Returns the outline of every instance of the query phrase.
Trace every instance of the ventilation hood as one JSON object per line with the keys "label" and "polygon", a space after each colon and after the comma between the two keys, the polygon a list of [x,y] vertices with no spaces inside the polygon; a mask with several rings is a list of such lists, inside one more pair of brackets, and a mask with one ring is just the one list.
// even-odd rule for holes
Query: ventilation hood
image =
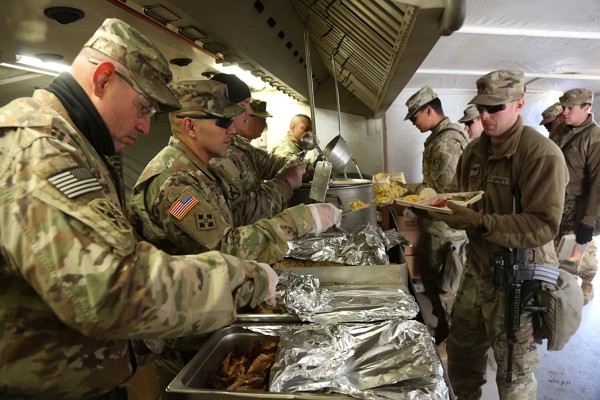
{"label": "ventilation hood", "polygon": [[[0,27],[5,34],[0,42],[0,62],[10,62],[15,53],[30,55],[41,53],[57,53],[64,56],[64,62],[70,63],[83,43],[107,17],[120,18],[135,27],[157,44],[169,60],[184,59],[181,64],[173,63],[172,70],[177,79],[203,78],[215,72],[219,65],[237,65],[295,99],[309,103],[304,34],[308,31],[311,43],[310,50],[315,106],[337,111],[334,75],[338,82],[341,111],[368,117],[379,117],[384,113],[408,82],[441,36],[450,34],[461,27],[465,13],[465,0],[221,0],[217,1],[163,0],[148,4],[142,0],[44,0],[5,0],[4,16],[0,16]],[[44,14],[46,7],[74,7],[82,10],[85,18],[70,24],[60,24],[47,18]],[[20,94],[15,82],[34,81],[35,74],[16,76],[0,67],[0,84],[5,89],[15,88],[11,95]],[[336,69],[332,70],[332,55]]]}
{"label": "ventilation hood", "polygon": [[[175,12],[190,18],[206,36],[202,41],[205,48],[221,55],[225,61],[236,64],[269,82],[283,92],[302,101],[309,99],[305,57],[304,31],[308,29],[311,40],[311,59],[316,106],[333,110],[337,108],[333,77],[337,78],[340,91],[340,104],[342,111],[376,118],[384,113],[401,91],[441,36],[450,34],[461,27],[465,13],[464,0],[415,0],[403,1],[381,0],[267,0],[245,1],[234,0],[206,1],[171,0],[160,3]],[[333,55],[336,71],[331,70]]]}

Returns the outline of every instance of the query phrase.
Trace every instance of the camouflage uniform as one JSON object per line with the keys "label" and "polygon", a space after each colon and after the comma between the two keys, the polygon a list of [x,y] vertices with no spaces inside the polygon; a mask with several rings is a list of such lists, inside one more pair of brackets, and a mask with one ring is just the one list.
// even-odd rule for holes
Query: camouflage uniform
{"label": "camouflage uniform", "polygon": [[233,226],[241,226],[254,223],[263,218],[271,218],[282,211],[293,194],[293,190],[286,180],[277,176],[277,172],[286,164],[287,159],[269,154],[263,150],[255,147],[244,137],[235,136],[226,157],[212,159],[210,165],[216,176],[220,181],[226,198],[233,215]]}
{"label": "camouflage uniform", "polygon": [[[255,304],[264,298],[269,281],[259,264],[215,252],[181,257],[170,256],[146,242],[138,240],[122,212],[117,189],[102,159],[73,121],[57,97],[45,90],[36,90],[32,98],[17,99],[0,109],[0,233],[0,333],[0,398],[27,396],[49,399],[69,399],[106,394],[131,377],[137,365],[129,338],[176,337],[215,330],[235,320],[236,305]],[[145,94],[173,110],[180,106],[165,85],[171,78],[167,62],[153,45],[120,20],[107,19],[88,44],[112,56],[128,68]],[[80,101],[93,109],[91,101],[84,93]],[[93,122],[103,124],[99,114]],[[106,49],[107,42],[119,48]]]}
{"label": "camouflage uniform", "polygon": [[[451,264],[446,264],[447,257],[452,248],[462,248],[466,239],[465,231],[450,228],[444,222],[431,220],[426,218],[419,218],[418,222],[425,233],[424,237],[422,262],[420,267],[422,280],[428,297],[432,303],[433,313],[438,319],[438,327],[440,331],[447,329],[447,316],[451,311],[452,298],[449,303],[445,310],[439,297],[441,293],[441,288],[455,286],[450,282],[444,282],[444,275],[460,276],[460,270],[455,274],[450,274],[443,268],[452,268]],[[424,145],[422,166],[423,174],[423,183],[412,189],[417,192],[426,187],[433,188],[437,193],[442,193],[453,178],[458,160],[468,142],[468,138],[462,127],[446,117],[432,130]],[[414,113],[437,97],[430,87],[426,86],[408,99],[406,104],[409,110],[405,119],[409,119]],[[463,252],[460,257],[465,257]],[[452,293],[447,296],[452,297]]]}
{"label": "camouflage uniform", "polygon": [[545,125],[550,123],[551,122],[560,115],[562,114],[563,110],[563,109],[562,105],[558,102],[557,102],[545,109],[542,113],[542,120],[539,125]]}
{"label": "camouflage uniform", "polygon": [[[530,312],[522,312],[520,326],[516,335],[518,340],[514,347],[513,382],[505,382],[507,345],[504,323],[505,303],[505,289],[494,287],[489,257],[508,248],[535,248],[535,262],[557,266],[558,262],[552,241],[558,232],[564,199],[562,194],[569,175],[561,151],[556,145],[533,129],[524,125],[520,116],[517,122],[509,131],[509,138],[492,152],[490,138],[485,134],[471,142],[460,158],[453,182],[448,189],[452,191],[485,191],[483,198],[469,207],[483,214],[483,227],[468,229],[467,260],[453,309],[452,320],[447,346],[449,376],[454,393],[461,399],[480,398],[487,367],[487,351],[491,345],[498,365],[496,381],[501,399],[535,399],[536,387],[534,372],[540,361],[533,335]],[[519,71],[495,71],[477,80],[478,94],[470,103],[487,105],[502,104],[524,96],[524,75]],[[514,187],[520,189],[522,213],[515,213]]]}
{"label": "camouflage uniform", "polygon": [[471,104],[467,106],[463,112],[463,117],[462,117],[456,122],[460,123],[464,123],[475,120],[480,118],[479,110],[478,112],[477,107]]}
{"label": "camouflage uniform", "polygon": [[[251,225],[236,227],[232,214],[220,187],[220,183],[206,164],[202,161],[181,141],[172,137],[167,145],[146,167],[134,187],[131,199],[131,221],[133,226],[145,239],[171,254],[188,254],[217,250],[243,258],[255,260],[272,264],[285,256],[288,240],[311,232],[314,228],[310,211],[303,205],[286,209],[272,219],[262,219]],[[184,214],[173,212],[183,200],[196,203],[187,209]]]}
{"label": "camouflage uniform", "polygon": [[295,156],[298,156],[303,150],[299,140],[293,136],[287,134],[282,141],[277,144],[270,152],[270,154],[288,159]]}
{"label": "camouflage uniform", "polygon": [[[581,223],[593,227],[597,226],[600,215],[600,130],[591,113],[582,125],[575,127],[570,127],[563,123],[552,130],[550,137],[563,151],[569,172],[570,178],[566,188],[564,209],[559,234],[555,240],[556,246],[564,235],[576,232]],[[598,266],[593,239],[586,249],[586,255],[581,261],[579,268],[570,261],[561,261],[561,267],[572,273],[579,275],[583,279],[582,287],[590,285],[597,272]],[[573,89],[565,93],[560,99],[566,107],[586,103],[592,104],[593,98],[592,92],[586,89]],[[581,132],[573,141],[569,140]]]}

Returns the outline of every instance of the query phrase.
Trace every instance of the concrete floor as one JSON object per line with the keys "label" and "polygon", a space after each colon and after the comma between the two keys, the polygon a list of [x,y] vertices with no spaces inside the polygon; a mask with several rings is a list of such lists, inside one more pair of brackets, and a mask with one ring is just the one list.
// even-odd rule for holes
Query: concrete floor
{"label": "concrete floor", "polygon": [[[598,374],[600,370],[600,275],[597,275],[594,281],[596,295],[588,304],[584,306],[581,325],[576,333],[561,351],[548,352],[545,348],[545,342],[539,347],[541,360],[541,364],[535,374],[538,382],[537,400],[600,400],[600,378]],[[487,382],[484,386],[482,400],[494,400],[499,398],[495,382],[496,364],[490,351],[488,359]],[[431,313],[431,307],[429,302],[423,294],[417,294],[425,322],[429,326],[435,326],[437,320]],[[596,244],[600,249],[600,237],[596,237]],[[439,350],[442,355],[443,350]]]}

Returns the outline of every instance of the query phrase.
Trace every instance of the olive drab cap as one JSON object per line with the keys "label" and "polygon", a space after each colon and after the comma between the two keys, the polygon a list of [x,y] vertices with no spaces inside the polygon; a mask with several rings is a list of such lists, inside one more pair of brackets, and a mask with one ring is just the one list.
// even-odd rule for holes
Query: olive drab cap
{"label": "olive drab cap", "polygon": [[405,120],[409,119],[422,107],[433,100],[438,97],[431,87],[427,86],[424,86],[407,100],[406,105],[408,109],[408,112],[404,119]]}
{"label": "olive drab cap", "polygon": [[251,116],[264,118],[268,117],[272,117],[272,115],[266,110],[267,102],[256,99],[252,99],[250,102],[250,108],[252,109],[252,113]]}
{"label": "olive drab cap", "polygon": [[559,99],[560,104],[564,107],[572,107],[577,105],[586,104],[593,104],[593,93],[590,89],[578,88],[569,90],[562,95]]}
{"label": "olive drab cap", "polygon": [[481,77],[476,81],[477,91],[477,95],[468,104],[485,105],[495,105],[506,104],[512,101],[523,98],[525,93],[524,75],[522,71],[514,70],[498,70],[489,73]]}
{"label": "olive drab cap", "polygon": [[235,104],[230,101],[227,94],[227,85],[214,80],[190,80],[173,83],[170,87],[183,107],[179,110],[175,112],[179,113],[199,111],[215,116],[228,118],[237,116],[245,111],[244,107]]}
{"label": "olive drab cap", "polygon": [[475,120],[480,118],[480,114],[475,105],[471,104],[466,107],[463,113],[464,113],[463,117],[458,120],[459,123],[463,123]]}
{"label": "olive drab cap", "polygon": [[539,125],[545,125],[551,122],[563,112],[563,108],[561,104],[558,102],[543,110],[542,115],[543,118]]}
{"label": "olive drab cap", "polygon": [[158,48],[136,30],[121,20],[108,17],[84,46],[92,48],[114,59],[126,67],[130,73],[136,90],[156,101],[159,105],[161,111],[174,111],[180,108],[180,104],[168,87],[172,77],[168,62]]}

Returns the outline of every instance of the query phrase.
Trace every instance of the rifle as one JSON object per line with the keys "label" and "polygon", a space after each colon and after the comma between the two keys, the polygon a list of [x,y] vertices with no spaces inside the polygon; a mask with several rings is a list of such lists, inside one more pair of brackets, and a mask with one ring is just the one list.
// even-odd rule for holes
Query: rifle
{"label": "rifle", "polygon": [[[538,264],[529,260],[529,249],[508,249],[508,251],[495,253],[491,258],[490,262],[493,268],[493,282],[495,287],[505,287],[505,327],[508,344],[507,366],[506,373],[506,382],[512,382],[513,362],[513,348],[517,341],[516,335],[520,326],[520,317],[522,312],[546,312],[548,308],[528,304],[535,294],[541,288],[541,281],[556,284],[560,270],[552,265]],[[534,258],[536,253],[531,251]]]}

